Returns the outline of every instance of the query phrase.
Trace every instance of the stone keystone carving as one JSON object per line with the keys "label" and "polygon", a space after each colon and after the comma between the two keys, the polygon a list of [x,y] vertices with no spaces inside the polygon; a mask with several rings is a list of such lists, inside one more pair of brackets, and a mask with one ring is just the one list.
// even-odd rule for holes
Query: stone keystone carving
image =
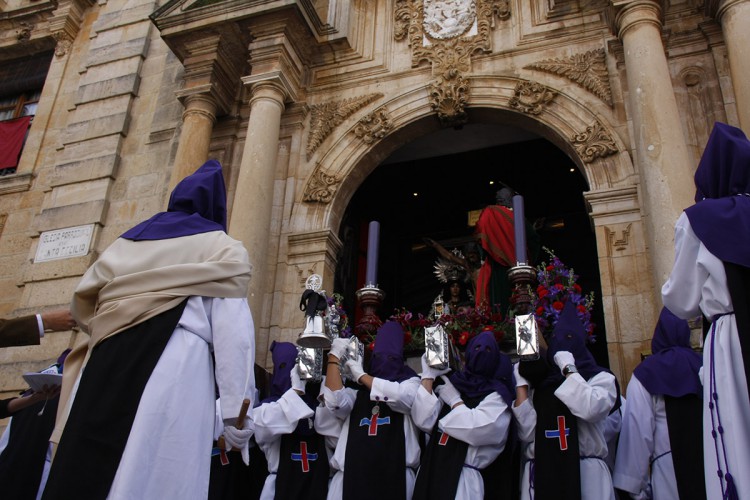
{"label": "stone keystone carving", "polygon": [[597,159],[612,155],[618,152],[617,146],[613,138],[600,122],[596,121],[595,123],[587,127],[584,132],[573,135],[570,140],[571,143],[581,158],[586,163],[590,163]]}
{"label": "stone keystone carving", "polygon": [[377,140],[385,137],[392,128],[391,118],[385,106],[381,107],[361,119],[354,129],[355,135],[368,145],[373,143]]}
{"label": "stone keystone carving", "polygon": [[338,185],[341,179],[338,176],[327,174],[318,163],[315,168],[306,185],[303,195],[303,201],[310,202],[329,203],[335,194]]}
{"label": "stone keystone carving", "polygon": [[469,81],[464,75],[471,70],[471,56],[475,53],[491,53],[491,33],[496,17],[504,20],[510,17],[509,2],[504,0],[396,0],[394,7],[394,36],[397,41],[407,40],[412,50],[412,67],[417,66],[424,61],[431,63],[433,75],[438,78],[430,85],[430,104],[444,126],[455,126],[467,122],[467,115],[464,108],[468,103],[470,86]]}
{"label": "stone keystone carving", "polygon": [[552,100],[557,96],[557,92],[537,82],[523,81],[518,83],[514,91],[514,95],[509,101],[509,106],[526,114],[539,115]]}
{"label": "stone keystone carving", "polygon": [[529,64],[524,68],[531,69],[536,69],[562,76],[572,81],[598,97],[611,107],[613,105],[608,73],[604,48],[601,48],[581,54],[576,54],[564,59],[548,59]]}
{"label": "stone keystone carving", "polygon": [[311,107],[310,131],[309,133],[306,151],[308,161],[311,156],[330,133],[347,118],[363,107],[376,100],[383,97],[383,93],[373,93],[364,96],[354,97],[315,105]]}

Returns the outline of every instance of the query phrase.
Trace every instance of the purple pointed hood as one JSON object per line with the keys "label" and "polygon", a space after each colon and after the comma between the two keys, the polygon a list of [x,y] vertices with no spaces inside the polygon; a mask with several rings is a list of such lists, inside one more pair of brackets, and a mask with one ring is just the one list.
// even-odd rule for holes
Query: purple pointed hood
{"label": "purple pointed hood", "polygon": [[403,349],[404,341],[404,333],[403,329],[399,323],[395,321],[386,321],[378,330],[375,341],[375,345],[371,359],[369,372],[371,376],[391,381],[400,382],[418,375],[404,363]]}
{"label": "purple pointed hood", "polygon": [[685,210],[691,226],[696,235],[711,253],[723,261],[750,268],[750,177],[750,143],[741,129],[717,122],[713,129],[695,174],[696,194],[696,204]]}
{"label": "purple pointed hood", "polygon": [[578,371],[584,379],[588,380],[600,372],[607,370],[602,367],[598,366],[593,356],[586,346],[586,331],[576,313],[576,305],[571,301],[567,301],[548,341],[549,348],[547,352],[547,362],[556,369],[556,365],[554,361],[554,356],[557,352],[564,351],[571,352],[575,359],[575,364]]}
{"label": "purple pointed hood", "polygon": [[473,398],[483,397],[493,392],[497,392],[505,401],[510,406],[515,391],[512,376],[512,365],[510,359],[500,351],[492,331],[484,331],[474,337],[468,342],[465,353],[465,365],[463,369],[450,375],[450,381],[461,393],[464,397]]}
{"label": "purple pointed hood", "polygon": [[652,354],[636,367],[633,374],[650,394],[680,397],[690,394],[702,397],[702,386],[698,373],[702,365],[702,357],[690,348],[690,329],[687,321],[679,318],[670,312],[667,308],[663,308],[656,326],[652,340]]}
{"label": "purple pointed hood", "polygon": [[226,189],[220,163],[215,160],[209,160],[194,173],[178,183],[171,194],[167,211],[159,213],[122,234],[121,238],[137,241],[167,239],[215,231],[227,231]]}
{"label": "purple pointed hood", "polygon": [[297,356],[297,349],[295,345],[289,342],[281,342],[273,341],[270,348],[274,368],[270,384],[269,396],[260,403],[272,402],[277,400],[287,391],[291,388],[291,380],[290,373],[295,364]]}

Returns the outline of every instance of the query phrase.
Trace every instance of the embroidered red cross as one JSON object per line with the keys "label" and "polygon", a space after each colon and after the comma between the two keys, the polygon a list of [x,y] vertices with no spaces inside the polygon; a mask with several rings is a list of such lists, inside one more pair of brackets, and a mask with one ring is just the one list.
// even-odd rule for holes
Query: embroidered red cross
{"label": "embroidered red cross", "polygon": [[307,453],[307,443],[304,441],[300,441],[300,453],[291,453],[291,459],[294,461],[300,461],[302,468],[302,472],[309,472],[310,468],[309,461],[315,461],[318,457],[318,453]]}
{"label": "embroidered red cross", "polygon": [[443,432],[441,432],[441,435],[438,442],[438,445],[442,446],[446,446],[449,438],[450,437],[447,433]]}
{"label": "embroidered red cross", "polygon": [[386,417],[379,417],[379,412],[372,415],[372,418],[362,418],[360,422],[359,426],[368,426],[368,436],[377,436],[378,425],[390,424],[390,416]]}
{"label": "embroidered red cross", "polygon": [[554,430],[545,430],[545,438],[559,438],[560,450],[567,450],[568,446],[567,441],[567,437],[570,433],[570,428],[565,428],[565,416],[558,416],[557,421],[558,427]]}

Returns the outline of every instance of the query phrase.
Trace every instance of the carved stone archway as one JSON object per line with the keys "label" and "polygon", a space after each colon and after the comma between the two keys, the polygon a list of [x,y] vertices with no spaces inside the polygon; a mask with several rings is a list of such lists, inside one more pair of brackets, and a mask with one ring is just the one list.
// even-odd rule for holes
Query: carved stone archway
{"label": "carved stone archway", "polygon": [[[610,363],[622,382],[640,360],[644,332],[650,331],[655,319],[649,257],[646,251],[645,231],[638,200],[637,175],[627,150],[627,130],[624,124],[613,126],[614,118],[592,109],[569,95],[536,82],[510,77],[483,76],[471,78],[472,94],[468,109],[471,121],[511,124],[533,132],[555,144],[571,158],[587,179],[590,189],[584,196],[590,207],[596,236]],[[415,138],[441,128],[430,103],[429,89],[422,85],[369,108],[369,113],[354,115],[332,134],[333,142],[312,164],[306,183],[301,186],[293,212],[288,238],[289,260],[324,273],[324,279],[332,284],[336,252],[341,244],[336,234],[350,199],[367,176],[397,148]],[[290,271],[289,284],[300,278]],[[310,234],[318,235],[315,244],[310,239]],[[300,246],[302,239],[310,244]]]}

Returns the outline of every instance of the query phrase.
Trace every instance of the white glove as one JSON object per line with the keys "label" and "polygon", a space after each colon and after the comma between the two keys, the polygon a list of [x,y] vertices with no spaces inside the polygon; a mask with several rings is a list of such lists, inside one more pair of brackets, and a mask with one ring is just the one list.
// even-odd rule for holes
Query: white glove
{"label": "white glove", "polygon": [[554,360],[557,366],[562,370],[566,366],[571,364],[575,366],[575,359],[572,353],[565,351],[558,351],[554,356]]}
{"label": "white glove", "polygon": [[249,465],[249,441],[253,433],[252,421],[246,416],[244,429],[239,429],[233,424],[237,421],[234,419],[228,419],[224,420],[224,429],[223,434],[225,442],[225,446],[227,451],[234,449],[239,450],[245,465]]}
{"label": "white glove", "polygon": [[527,379],[520,375],[519,370],[520,366],[520,362],[518,362],[513,365],[513,371],[516,382],[516,387],[520,387],[525,386],[529,387],[530,385]]}
{"label": "white glove", "polygon": [[295,366],[292,369],[290,373],[291,383],[291,388],[296,391],[300,392],[304,395],[307,380],[301,380],[299,373],[298,366],[295,362]]}
{"label": "white glove", "polygon": [[349,344],[349,340],[340,337],[333,340],[329,353],[329,355],[336,356],[340,361],[345,354]]}
{"label": "white glove", "polygon": [[429,366],[426,353],[421,356],[421,365],[422,369],[421,376],[422,379],[436,379],[438,376],[446,374],[450,370],[449,368],[441,369],[434,368]]}
{"label": "white glove", "polygon": [[462,402],[462,398],[459,391],[455,388],[448,378],[442,375],[441,378],[444,382],[444,384],[435,387],[435,391],[438,395],[440,399],[450,407],[452,408],[456,403]]}
{"label": "white glove", "polygon": [[348,360],[345,364],[351,374],[353,379],[358,383],[360,378],[365,374],[361,362],[356,360]]}

